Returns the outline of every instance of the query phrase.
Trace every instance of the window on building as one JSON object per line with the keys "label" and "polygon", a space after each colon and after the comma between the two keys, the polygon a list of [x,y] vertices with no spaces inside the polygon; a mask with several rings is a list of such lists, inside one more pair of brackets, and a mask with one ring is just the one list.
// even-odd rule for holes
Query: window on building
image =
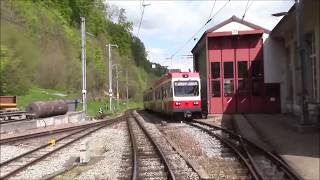
{"label": "window on building", "polygon": [[251,67],[252,77],[262,77],[261,65],[261,61],[259,60],[254,60],[256,61],[252,61]]}
{"label": "window on building", "polygon": [[234,81],[232,80],[225,79],[224,82],[224,96],[227,97],[231,97],[233,95],[234,91]]}
{"label": "window on building", "polygon": [[221,97],[220,82],[220,80],[212,80],[212,97]]}
{"label": "window on building", "polygon": [[252,96],[261,96],[261,85],[260,80],[252,80]]}
{"label": "window on building", "polygon": [[211,65],[211,71],[212,75],[211,73],[212,79],[214,79],[220,78],[220,63],[218,62],[212,62]]}
{"label": "window on building", "polygon": [[238,89],[237,89],[239,97],[240,96],[247,96],[248,94],[247,82],[246,84],[247,80],[238,80]]}
{"label": "window on building", "polygon": [[233,62],[224,62],[224,78],[233,78],[234,76],[233,66]]}
{"label": "window on building", "polygon": [[242,61],[238,62],[238,77],[240,78],[244,78],[248,77],[247,62],[248,61]]}

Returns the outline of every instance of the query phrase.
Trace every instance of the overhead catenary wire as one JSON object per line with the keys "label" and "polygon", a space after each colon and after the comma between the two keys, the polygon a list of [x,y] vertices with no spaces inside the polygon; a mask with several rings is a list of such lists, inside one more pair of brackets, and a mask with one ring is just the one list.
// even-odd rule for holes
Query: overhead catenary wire
{"label": "overhead catenary wire", "polygon": [[[249,8],[250,8],[254,1],[251,1],[250,6],[249,3],[250,0],[247,0],[246,6],[243,14],[241,19],[241,23],[243,21],[246,15],[246,13],[247,13]],[[240,28],[241,24],[239,24],[238,29],[239,32]]]}
{"label": "overhead catenary wire", "polygon": [[[185,43],[172,54],[170,58],[172,58],[179,52],[192,40],[193,40],[194,37],[208,24],[218,13],[222,11],[231,0],[228,0],[213,16],[208,18],[208,19],[205,24],[198,29],[197,32],[192,35]],[[215,6],[215,2],[216,2],[215,0],[214,4]],[[213,12],[213,7],[212,10]],[[211,11],[210,14],[212,13]]]}
{"label": "overhead catenary wire", "polygon": [[243,12],[242,20],[243,20],[246,14],[248,8],[249,2],[251,0],[247,0],[247,1],[244,13]]}
{"label": "overhead catenary wire", "polygon": [[208,18],[208,21],[210,19],[214,8],[216,3],[216,0],[215,0],[211,9],[210,14]]}
{"label": "overhead catenary wire", "polygon": [[151,5],[149,4],[144,4],[144,0],[142,0],[141,7],[142,5],[141,16],[138,28],[137,37],[139,37],[140,30],[143,18],[144,14],[145,7]]}

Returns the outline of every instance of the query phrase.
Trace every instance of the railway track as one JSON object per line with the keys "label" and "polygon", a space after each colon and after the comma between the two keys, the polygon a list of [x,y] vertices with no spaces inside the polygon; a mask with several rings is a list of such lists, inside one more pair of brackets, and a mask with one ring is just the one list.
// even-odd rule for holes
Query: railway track
{"label": "railway track", "polygon": [[11,111],[4,111],[0,112],[0,125],[2,124],[6,124],[11,123],[25,121],[31,120],[33,119],[33,115],[29,113],[25,112],[27,111],[21,111],[13,110]]}
{"label": "railway track", "polygon": [[251,175],[253,179],[265,180],[270,179],[280,179],[299,180],[303,179],[298,175],[278,156],[273,153],[264,150],[258,146],[246,139],[226,129],[200,121],[194,121],[186,122],[187,124],[202,130],[209,135],[220,140],[224,145],[231,149],[235,153],[236,153],[249,170]]}
{"label": "railway track", "polygon": [[[211,138],[208,142],[214,145],[210,147],[211,152],[214,152],[214,158],[207,158],[208,164],[205,164],[205,171],[209,174],[211,178],[216,179],[224,178],[225,179],[256,179],[260,180],[273,179],[283,179],[298,180],[303,179],[298,175],[277,155],[273,153],[265,151],[261,148],[248,140],[233,132],[222,127],[216,126],[200,121],[187,121],[181,124],[171,121],[173,120],[166,121],[165,118],[156,117],[148,113],[143,113],[149,120],[159,124],[159,122],[164,120],[169,123],[165,126],[158,126],[159,130],[164,134],[168,134],[173,137],[178,135],[177,133],[178,129],[188,129],[188,131],[182,131],[185,133],[197,130],[197,131],[201,138],[206,138],[200,134],[205,134]],[[198,162],[203,165],[203,162],[200,157]],[[197,159],[198,157],[194,157],[190,154],[190,158]]]}
{"label": "railway track", "polygon": [[85,126],[84,128],[80,129],[60,138],[55,141],[55,145],[48,143],[42,145],[29,151],[19,155],[15,157],[0,163],[0,179],[6,179],[14,176],[21,171],[34,164],[44,159],[54,153],[66,147],[92,133],[98,130],[115,123],[123,120],[123,116],[122,118],[118,118],[111,120],[105,122],[94,126],[93,125],[89,126]]}
{"label": "railway track", "polygon": [[132,116],[127,119],[128,130],[130,135],[132,153],[131,162],[131,177],[121,177],[125,179],[127,178],[136,179],[146,179],[150,178],[155,179],[175,179],[175,174],[174,176],[173,171],[169,165],[168,160],[164,153],[156,143],[144,126],[135,118]]}
{"label": "railway track", "polygon": [[5,144],[12,143],[20,141],[25,140],[36,138],[44,136],[49,136],[54,135],[59,133],[70,132],[70,131],[84,129],[93,126],[97,126],[101,124],[103,124],[109,121],[110,120],[101,120],[103,121],[99,121],[87,124],[80,125],[68,127],[66,128],[56,129],[48,131],[38,132],[39,133],[24,134],[22,135],[5,138],[1,138],[0,141],[0,145]]}
{"label": "railway track", "polygon": [[122,159],[122,168],[119,179],[189,179],[199,179],[198,174],[189,167],[185,161],[168,143],[165,138],[162,137],[160,132],[154,131],[154,129],[143,120],[138,114],[134,112],[127,120],[128,138],[128,145]]}

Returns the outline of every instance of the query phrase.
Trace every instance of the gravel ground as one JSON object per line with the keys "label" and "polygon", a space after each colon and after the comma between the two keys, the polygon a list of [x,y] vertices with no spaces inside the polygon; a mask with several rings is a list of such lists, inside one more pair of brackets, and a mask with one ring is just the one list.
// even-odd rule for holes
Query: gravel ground
{"label": "gravel ground", "polygon": [[169,163],[174,170],[175,175],[179,175],[178,179],[199,179],[199,176],[187,165],[185,161],[171,146],[166,140],[163,136],[163,135],[156,126],[155,124],[145,121],[141,118],[140,117],[140,122],[142,122],[149,132],[152,132],[151,135],[154,138],[156,142],[160,147],[162,151],[166,154],[171,154],[166,156],[168,158],[169,162]]}
{"label": "gravel ground", "polygon": [[105,147],[107,151],[103,154],[105,156],[102,160],[95,164],[89,166],[89,170],[80,174],[76,179],[81,179],[85,180],[90,179],[114,179],[118,176],[118,172],[120,168],[120,163],[123,151],[127,140],[125,130],[126,126],[124,121],[121,125],[122,128],[114,129],[106,129],[102,132],[95,136],[98,138],[102,138],[106,141]]}
{"label": "gravel ground", "polygon": [[53,154],[42,161],[34,165],[29,167],[25,170],[17,174],[15,177],[11,178],[12,179],[39,179],[45,175],[48,175],[55,172],[59,170],[63,170],[65,162],[67,162],[71,157],[75,157],[79,155],[79,147],[78,143],[76,143],[58,152]]}
{"label": "gravel ground", "polygon": [[[70,160],[75,161],[76,158],[79,157],[80,151],[80,146],[84,141],[94,142],[98,139],[103,139],[109,144],[105,144],[105,151],[108,151],[104,153],[105,157],[102,161],[96,164],[92,165],[92,170],[82,173],[77,179],[94,179],[94,177],[107,177],[108,174],[111,178],[115,175],[117,166],[117,160],[121,155],[121,147],[124,141],[121,140],[123,132],[120,130],[112,127],[114,126],[102,129],[90,135],[55,153],[46,158],[42,161],[34,165],[29,167],[25,170],[21,172],[11,179],[39,179],[43,176],[52,174],[58,171],[61,171],[66,168],[66,164],[70,164]],[[2,157],[7,158],[13,157],[12,153],[9,153],[13,150],[17,149],[21,151],[21,153],[29,150],[28,148],[16,146],[0,146],[6,149],[1,149],[1,160],[3,162]],[[16,156],[17,152],[14,152],[14,156]],[[89,146],[90,152],[92,148]]]}
{"label": "gravel ground", "polygon": [[[166,125],[161,125],[160,121],[165,121],[165,118],[161,118],[149,113],[144,113],[149,119],[153,119],[157,126],[163,133],[168,138],[176,144],[186,155],[190,160],[194,162],[201,167],[202,167],[209,177],[213,179],[227,179],[240,178],[240,173],[234,174],[238,170],[245,173],[246,171],[242,169],[243,165],[238,162],[238,160],[230,149],[225,147],[219,140],[215,138],[210,136],[201,130],[183,123],[172,121],[167,121]],[[221,131],[217,131],[218,134],[224,136]]]}
{"label": "gravel ground", "polygon": [[0,145],[0,161],[1,163],[5,161],[21,154],[31,150],[35,147],[27,145],[26,145],[21,144],[21,145],[14,146],[12,145]]}

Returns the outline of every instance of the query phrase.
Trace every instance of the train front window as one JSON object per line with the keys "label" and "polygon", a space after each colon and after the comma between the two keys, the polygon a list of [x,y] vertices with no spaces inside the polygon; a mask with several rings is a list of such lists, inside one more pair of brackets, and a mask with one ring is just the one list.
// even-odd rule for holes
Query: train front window
{"label": "train front window", "polygon": [[175,96],[179,97],[186,96],[198,96],[199,94],[199,85],[197,81],[175,81],[174,84],[174,92]]}

